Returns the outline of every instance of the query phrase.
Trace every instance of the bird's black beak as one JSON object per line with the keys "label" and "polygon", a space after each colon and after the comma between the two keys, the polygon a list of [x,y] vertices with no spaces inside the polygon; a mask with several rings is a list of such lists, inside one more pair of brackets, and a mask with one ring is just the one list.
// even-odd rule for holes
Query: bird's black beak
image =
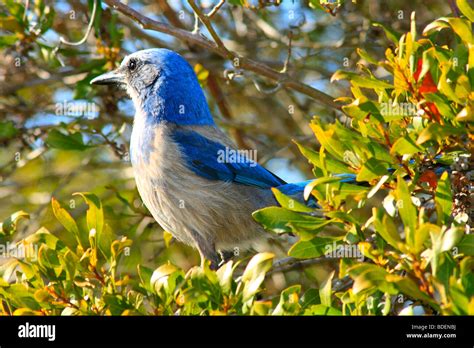
{"label": "bird's black beak", "polygon": [[117,69],[98,76],[91,80],[89,84],[102,85],[108,85],[125,83],[125,78],[124,74],[119,71]]}

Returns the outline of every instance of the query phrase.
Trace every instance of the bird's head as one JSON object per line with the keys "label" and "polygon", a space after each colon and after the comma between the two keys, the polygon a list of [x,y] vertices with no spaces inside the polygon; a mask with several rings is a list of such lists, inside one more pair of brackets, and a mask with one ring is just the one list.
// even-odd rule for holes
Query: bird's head
{"label": "bird's head", "polygon": [[93,79],[90,84],[105,85],[116,84],[124,86],[133,101],[136,109],[145,114],[148,122],[157,123],[165,121],[182,125],[214,125],[203,91],[192,68],[186,60],[177,53],[167,49],[158,49],[154,48],[136,52],[125,57],[119,67],[115,70],[108,72]]}

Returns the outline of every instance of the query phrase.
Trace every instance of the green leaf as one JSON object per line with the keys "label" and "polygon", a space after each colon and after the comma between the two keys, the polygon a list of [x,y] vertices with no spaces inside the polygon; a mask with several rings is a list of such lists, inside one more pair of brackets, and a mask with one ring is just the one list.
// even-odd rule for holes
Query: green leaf
{"label": "green leaf", "polygon": [[266,253],[260,253],[254,256],[249,262],[246,267],[242,276],[242,281],[245,283],[243,291],[243,298],[244,302],[248,300],[252,297],[258,292],[267,272],[272,266],[273,259],[275,255],[274,254],[265,252]]}
{"label": "green leaf", "polygon": [[450,62],[448,63],[440,63],[441,76],[439,78],[438,86],[439,90],[451,100],[455,102],[455,103],[462,104],[462,102],[458,97],[458,96],[452,86],[448,81],[450,80],[448,76],[449,75],[451,71],[451,67],[452,63]]}
{"label": "green leaf", "polygon": [[439,251],[442,252],[449,251],[451,250],[460,242],[464,235],[464,229],[461,227],[454,227],[454,226],[449,229],[445,231],[442,237]]}
{"label": "green leaf", "polygon": [[257,211],[252,214],[253,218],[267,229],[277,233],[286,233],[293,232],[298,233],[302,231],[311,231],[315,233],[331,222],[331,220],[312,216],[290,211],[284,208],[276,207],[268,207]]}
{"label": "green leaf", "polygon": [[311,288],[307,290],[301,298],[301,302],[303,310],[310,306],[315,305],[320,303],[320,299],[319,292],[317,289]]}
{"label": "green leaf", "polygon": [[339,70],[333,74],[331,78],[331,82],[341,80],[341,79],[348,80],[354,85],[360,87],[374,89],[379,89],[394,88],[394,86],[389,83],[377,79],[372,77],[364,76],[359,75],[361,74]]}
{"label": "green leaf", "polygon": [[423,223],[417,230],[415,234],[415,239],[413,247],[413,252],[417,254],[418,254],[423,251],[423,246],[424,244],[431,232],[435,232],[438,230],[437,226],[429,223]]}
{"label": "green leaf", "polygon": [[451,27],[456,34],[461,38],[461,40],[468,44],[473,44],[473,36],[472,32],[471,23],[467,20],[462,18],[444,17],[438,19],[426,26],[423,32],[424,35],[429,35],[434,32],[439,31],[445,28]]}
{"label": "green leaf", "polygon": [[320,0],[309,0],[309,6],[312,8],[319,10],[325,11],[324,7],[321,5]]}
{"label": "green leaf", "polygon": [[379,109],[378,105],[371,101],[361,101],[358,97],[350,104],[342,106],[342,110],[348,115],[360,121],[362,121],[370,116],[371,120],[373,118],[380,120],[383,115],[383,113],[381,109]]}
{"label": "green leaf", "polygon": [[452,210],[452,193],[451,184],[449,178],[449,174],[447,171],[442,174],[440,179],[438,181],[438,185],[436,190],[435,199],[437,215],[439,225],[447,225],[450,219]]}
{"label": "green leaf", "polygon": [[17,211],[10,216],[5,220],[3,222],[0,226],[0,235],[11,235],[15,232],[17,228],[17,224],[20,219],[29,219],[29,214],[24,211]]}
{"label": "green leaf", "polygon": [[80,234],[79,229],[75,221],[72,217],[66,210],[62,208],[57,200],[53,197],[51,202],[54,215],[64,228],[70,233],[74,235],[78,243],[83,247]]}
{"label": "green leaf", "polygon": [[83,197],[89,207],[87,211],[86,216],[87,224],[89,232],[94,228],[99,237],[103,230],[104,226],[104,218],[102,206],[100,199],[96,195],[92,193],[84,192],[79,192],[72,195],[79,195]]}
{"label": "green leaf", "polygon": [[385,163],[373,158],[368,159],[361,168],[357,176],[356,181],[365,181],[369,182],[382,176],[388,173],[387,170],[389,166]]}
{"label": "green leaf", "polygon": [[[334,174],[339,174],[350,173],[354,171],[349,167],[345,164],[332,158],[326,158],[325,161],[326,169],[330,172]],[[295,142],[298,147],[300,151],[314,166],[319,168],[323,168],[319,153],[300,144]]]}
{"label": "green leaf", "polygon": [[314,209],[310,208],[296,200],[282,193],[277,189],[272,187],[272,191],[276,199],[281,206],[289,210],[297,212],[310,213],[314,211]]}
{"label": "green leaf", "polygon": [[45,268],[53,270],[59,272],[55,274],[58,276],[61,270],[60,263],[58,256],[58,254],[55,250],[48,248],[48,246],[44,244],[40,246],[38,253],[38,260],[39,264]]}
{"label": "green leaf", "polygon": [[465,257],[460,263],[460,278],[462,282],[463,286],[466,290],[466,294],[471,297],[474,296],[474,258],[470,257]]}
{"label": "green leaf", "polygon": [[82,151],[90,147],[86,145],[83,142],[81,133],[77,132],[69,135],[62,134],[58,129],[54,129],[49,132],[46,142],[51,148],[54,148],[64,150],[77,150]]}
{"label": "green leaf", "polygon": [[410,297],[427,303],[437,309],[440,308],[435,301],[425,293],[419,289],[417,285],[412,279],[393,274],[389,274],[385,277],[387,281],[395,284],[398,289],[404,294]]}
{"label": "green leaf", "polygon": [[232,288],[232,282],[233,278],[232,277],[234,268],[233,267],[233,262],[234,261],[230,260],[219,268],[216,272],[223,293],[227,294],[231,292]]}
{"label": "green leaf", "polygon": [[445,287],[445,288],[449,288],[449,280],[453,274],[456,268],[456,263],[452,257],[449,253],[443,253],[441,256],[436,276],[437,280],[441,281]]}
{"label": "green leaf", "polygon": [[228,1],[231,5],[238,6],[242,6],[246,5],[247,0],[228,0]]}
{"label": "green leaf", "polygon": [[298,301],[298,295],[301,291],[301,285],[293,285],[282,291],[280,295],[280,300],[278,304],[272,313],[272,315],[294,315],[300,313],[301,306]]}
{"label": "green leaf", "polygon": [[41,21],[40,30],[43,35],[46,31],[47,31],[52,27],[55,15],[55,10],[50,6],[46,6],[44,10],[43,17]]}
{"label": "green leaf", "polygon": [[438,141],[436,142],[441,143],[444,141],[450,136],[457,135],[461,135],[465,133],[465,130],[458,127],[454,127],[446,124],[441,126],[439,123],[430,123],[427,127],[423,129],[421,133],[420,133],[416,142],[419,146],[420,145],[430,140]]}
{"label": "green leaf", "polygon": [[102,253],[106,259],[108,259],[112,256],[112,252],[111,248],[114,241],[114,234],[111,228],[108,224],[105,224],[103,229],[102,230],[100,234],[99,232],[97,236],[98,240],[97,241],[97,245],[99,249]]}
{"label": "green leaf", "polygon": [[368,53],[366,50],[359,48],[357,48],[357,51],[358,55],[369,63],[376,65],[380,64],[379,63],[377,60],[370,55]]}
{"label": "green leaf", "polygon": [[[14,137],[18,134],[18,129],[17,129],[12,121],[3,121],[5,122],[0,122],[0,141],[4,141],[10,139]],[[1,42],[0,45],[1,47]]]}
{"label": "green leaf", "polygon": [[474,256],[474,234],[467,234],[469,235],[464,235],[464,236],[458,244],[457,246],[460,253],[470,256]]}
{"label": "green leaf", "polygon": [[[12,34],[10,35],[2,35],[0,38],[0,48],[11,46],[15,44],[18,40],[18,36],[16,34]],[[5,19],[1,18],[0,19],[0,27],[5,23]]]}
{"label": "green leaf", "polygon": [[[456,115],[452,108],[451,103],[450,105],[451,101],[445,96],[441,94],[430,93],[424,94],[424,96],[427,101],[433,102],[442,116],[447,119],[453,119]],[[460,131],[463,132],[466,132],[461,129],[457,128],[456,133]],[[443,81],[443,85],[444,87],[444,83],[447,81]],[[448,84],[447,88],[451,88]],[[454,98],[457,99],[457,97]],[[446,126],[448,125],[443,125]],[[454,131],[454,126],[453,129]]]}
{"label": "green leaf", "polygon": [[397,290],[394,285],[386,280],[386,276],[388,275],[387,271],[383,268],[374,264],[362,263],[363,264],[358,264],[350,268],[349,271],[350,276],[354,279],[354,284],[352,289],[354,294],[371,293],[375,291],[375,290],[379,290],[385,293],[396,294]]}
{"label": "green leaf", "polygon": [[151,292],[153,289],[151,283],[151,279],[153,274],[153,270],[142,265],[137,265],[137,269],[140,280],[141,285],[147,290]]}
{"label": "green leaf", "polygon": [[306,186],[304,190],[304,199],[308,199],[311,193],[314,189],[324,185],[327,184],[331,183],[338,182],[344,179],[344,176],[328,176],[324,177],[320,177],[312,181],[308,184]]}
{"label": "green leaf", "polygon": [[335,245],[340,244],[340,238],[322,237],[314,237],[308,241],[302,240],[293,245],[288,252],[289,256],[300,259],[307,259],[319,257],[324,255],[327,253],[332,251]]}
{"label": "green leaf", "polygon": [[65,252],[67,249],[66,245],[60,240],[43,227],[36,232],[29,236],[24,239],[25,242],[31,245],[39,245],[44,244],[50,249],[62,252]]}
{"label": "green leaf", "polygon": [[313,305],[309,307],[309,308],[305,310],[304,315],[319,316],[338,316],[342,315],[342,312],[338,309],[332,307],[328,307],[321,304],[316,304],[318,305]]}
{"label": "green leaf", "polygon": [[327,130],[323,129],[322,125],[319,120],[314,119],[310,125],[310,126],[319,142],[329,153],[337,158],[344,158],[344,153],[347,149],[334,135],[334,128],[331,127]]}
{"label": "green leaf", "polygon": [[407,135],[398,139],[392,146],[391,150],[389,151],[393,154],[406,155],[411,155],[415,153],[419,152],[422,150],[416,143],[413,139]]}
{"label": "green leaf", "polygon": [[331,307],[332,303],[331,297],[332,289],[332,280],[335,274],[335,271],[332,271],[322,284],[321,284],[319,293],[321,301],[321,304],[328,307]]}
{"label": "green leaf", "polygon": [[164,264],[156,269],[153,273],[150,279],[150,284],[152,288],[159,295],[162,289],[166,292],[164,293],[169,293],[173,291],[175,284],[168,282],[169,279],[172,274],[180,271],[177,267],[171,264]]}
{"label": "green leaf", "polygon": [[399,41],[401,36],[401,34],[397,32],[390,27],[378,22],[372,22],[372,25],[376,27],[379,27],[383,29],[388,39],[393,43],[398,46]]}
{"label": "green leaf", "polygon": [[457,7],[459,8],[463,15],[467,17],[470,20],[468,21],[474,22],[474,12],[471,6],[470,5],[468,0],[456,0]]}
{"label": "green leaf", "polygon": [[397,206],[399,210],[400,216],[402,220],[405,227],[406,237],[406,242],[410,247],[414,247],[415,243],[415,234],[417,219],[417,212],[416,208],[413,204],[411,199],[411,195],[407,184],[404,179],[399,175],[397,179],[398,183],[396,191],[397,199]]}
{"label": "green leaf", "polygon": [[397,227],[392,219],[389,215],[385,214],[384,210],[382,209],[373,208],[374,225],[375,229],[380,236],[389,244],[396,249],[400,251],[400,246],[402,242],[401,238],[398,232]]}

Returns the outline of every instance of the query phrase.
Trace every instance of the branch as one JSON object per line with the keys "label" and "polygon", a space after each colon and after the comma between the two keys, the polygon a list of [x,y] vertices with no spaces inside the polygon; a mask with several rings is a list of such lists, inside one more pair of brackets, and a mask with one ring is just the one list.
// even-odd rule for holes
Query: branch
{"label": "branch", "polygon": [[107,5],[116,10],[140,24],[143,29],[158,31],[175,37],[190,44],[195,44],[224,58],[228,58],[229,52],[234,59],[239,59],[240,68],[248,70],[265,77],[278,82],[283,81],[284,87],[292,89],[308,96],[312,98],[320,103],[333,109],[340,110],[340,106],[335,102],[332,97],[310,86],[295,80],[288,78],[286,74],[283,74],[259,62],[246,58],[240,57],[234,52],[226,50],[198,34],[194,34],[184,29],[176,28],[165,23],[153,20],[141,14],[135,10],[117,0],[103,0]]}
{"label": "branch", "polygon": [[273,265],[271,270],[266,274],[268,275],[280,272],[285,272],[290,271],[296,269],[301,269],[309,266],[326,262],[331,261],[331,259],[323,257],[319,258],[304,260],[300,261],[292,257],[288,257],[283,259],[275,261]]}
{"label": "branch", "polygon": [[[329,261],[332,260],[324,257],[314,259],[300,260],[295,259],[292,257],[288,257],[283,259],[275,261],[270,271],[265,274],[270,275],[279,272],[285,272],[290,271],[296,269],[301,269],[305,267]],[[334,279],[332,283],[332,290],[335,292],[345,291],[353,285],[353,280],[347,276],[341,279]]]}
{"label": "branch", "polygon": [[292,31],[290,31],[288,37],[288,49],[287,58],[285,61],[283,69],[282,68],[281,73],[286,73],[288,70],[291,58],[292,52],[292,41],[293,35]]}
{"label": "branch", "polygon": [[208,18],[212,18],[224,4],[225,2],[225,0],[219,0],[221,1],[217,4],[215,6],[208,14],[207,16]]}
{"label": "branch", "polygon": [[448,2],[450,7],[452,11],[452,13],[455,17],[459,17],[460,13],[459,14],[459,10],[455,1],[453,0],[449,0]]}
{"label": "branch", "polygon": [[227,56],[227,58],[231,59],[235,57],[235,55],[227,50],[221,39],[214,29],[210,21],[208,16],[204,14],[203,13],[193,0],[188,0],[189,5],[190,5],[195,13],[199,18],[211,35],[213,39],[217,46],[226,52]]}

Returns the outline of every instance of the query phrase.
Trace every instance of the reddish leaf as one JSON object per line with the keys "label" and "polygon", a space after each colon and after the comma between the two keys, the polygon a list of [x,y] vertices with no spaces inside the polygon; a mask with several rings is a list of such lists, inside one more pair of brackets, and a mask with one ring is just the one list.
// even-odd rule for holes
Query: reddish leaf
{"label": "reddish leaf", "polygon": [[430,170],[426,170],[420,177],[420,182],[424,182],[428,183],[429,186],[435,189],[437,188],[437,177],[434,171]]}
{"label": "reddish leaf", "polygon": [[[419,89],[420,93],[434,93],[438,91],[437,87],[433,80],[431,73],[428,71],[423,78],[421,85]],[[422,69],[423,61],[421,57],[418,61],[417,69],[414,74],[413,76],[417,82]]]}
{"label": "reddish leaf", "polygon": [[437,122],[440,122],[441,118],[441,116],[438,109],[434,103],[430,102],[426,103],[427,108],[428,108],[431,113],[431,114],[435,116]]}
{"label": "reddish leaf", "polygon": [[[419,92],[422,94],[427,93],[436,93],[438,90],[436,85],[433,80],[431,73],[428,71],[423,78],[421,85],[419,88]],[[441,116],[438,109],[434,103],[429,102],[425,104],[427,109],[437,122],[440,122]],[[418,81],[420,74],[422,70],[423,60],[424,59],[420,58],[417,65],[417,69],[413,75],[416,81]]]}

